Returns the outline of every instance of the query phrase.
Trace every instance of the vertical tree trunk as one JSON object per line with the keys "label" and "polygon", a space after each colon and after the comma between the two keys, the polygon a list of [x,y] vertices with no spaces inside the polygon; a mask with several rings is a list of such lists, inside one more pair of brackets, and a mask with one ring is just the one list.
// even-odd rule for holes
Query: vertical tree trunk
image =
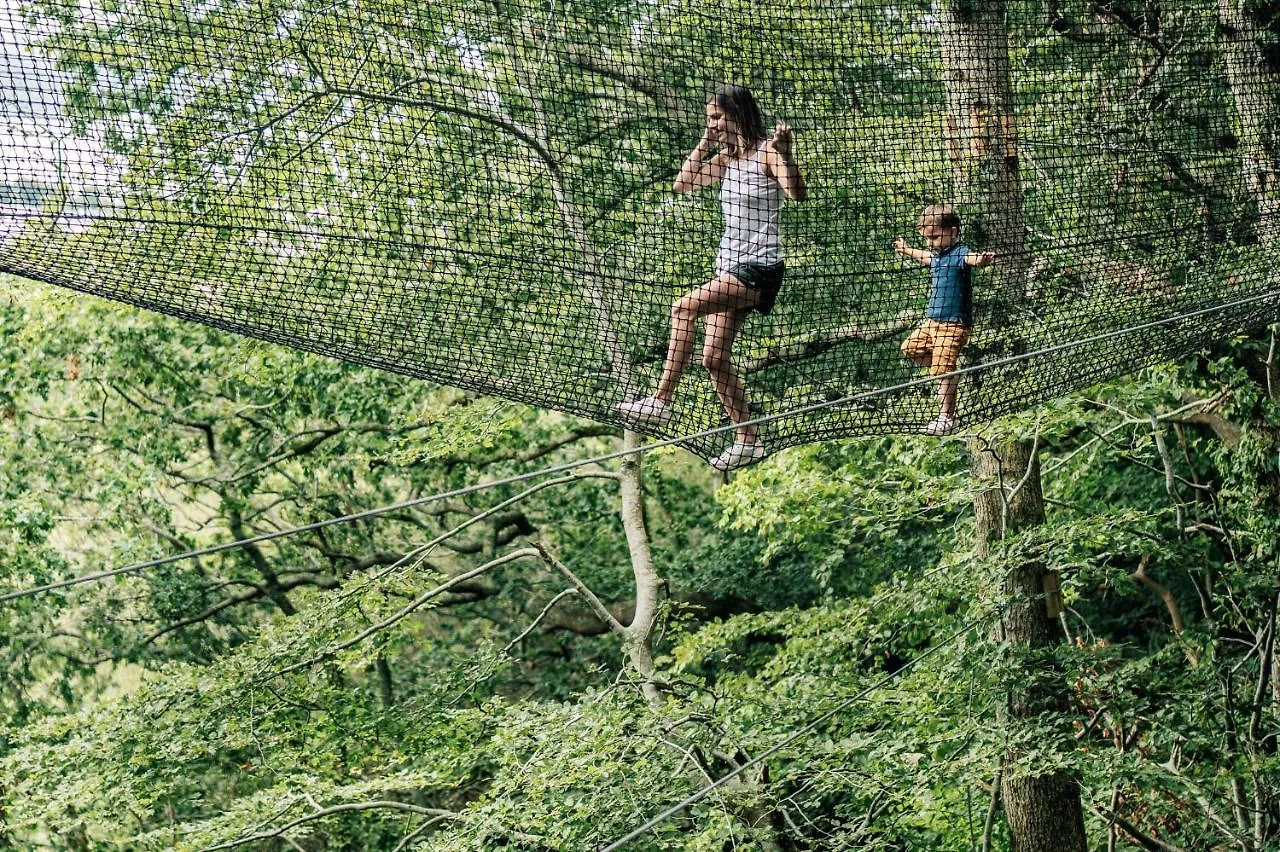
{"label": "vertical tree trunk", "polygon": [[[1010,308],[1024,297],[1026,282],[1026,238],[1004,0],[943,0],[938,5],[942,62],[947,101],[943,127],[952,169],[955,202],[967,220],[968,239],[1000,255],[984,285],[988,309],[979,315],[995,330],[1004,325]],[[1068,701],[1065,682],[1051,652],[1058,639],[1057,625],[1047,614],[1044,597],[1046,573],[1043,564],[1028,562],[1011,571],[1004,580],[1004,597],[1010,602],[1002,618],[1001,635],[1026,669],[1022,688],[1007,697],[1007,721],[1016,726],[1045,712],[1065,709]],[[975,438],[972,446],[973,472],[980,489],[975,497],[979,554],[985,556],[1012,531],[1045,522],[1039,468],[1033,449],[1025,440],[1003,440],[991,445]],[[1009,770],[1002,774],[1000,794],[1016,852],[1083,852],[1087,849],[1078,781],[1059,771],[1033,775]],[[1070,733],[1063,731],[1063,748],[1070,747]],[[1015,755],[1004,764],[1017,766]]]}
{"label": "vertical tree trunk", "polygon": [[959,205],[965,218],[965,238],[1000,255],[988,278],[996,282],[985,290],[990,324],[1003,325],[1010,305],[1024,298],[1026,277],[1025,225],[1018,159],[1018,135],[1013,99],[1004,0],[948,0],[939,5],[940,42],[947,113],[943,122],[952,169],[953,197],[947,200]]}
{"label": "vertical tree trunk", "polygon": [[[670,698],[665,685],[657,679],[652,646],[659,601],[663,581],[654,568],[644,515],[641,470],[642,454],[626,456],[620,470],[621,515],[635,582],[635,609],[631,623],[623,629],[623,639],[628,661],[641,679],[641,688],[646,700],[655,711],[661,711]],[[747,830],[754,848],[764,852],[781,852],[783,833],[775,812],[762,795],[765,778],[762,774],[759,784],[738,776],[722,789],[737,798],[734,814]],[[712,769],[706,766],[691,767],[689,778],[694,785],[701,786]],[[624,433],[624,448],[630,450],[640,448],[644,437],[627,429]],[[736,756],[728,759],[734,764]]]}
{"label": "vertical tree trunk", "polygon": [[[1217,8],[1222,50],[1235,109],[1244,183],[1257,207],[1257,234],[1265,250],[1280,246],[1280,69],[1269,63],[1262,50],[1257,14],[1268,6],[1247,4],[1246,0],[1218,0]],[[1257,767],[1261,755],[1274,754],[1275,737],[1260,725],[1269,687],[1273,704],[1280,709],[1280,654],[1276,653],[1276,611],[1280,598],[1272,603],[1268,628],[1259,632],[1259,666],[1247,730],[1229,733],[1246,741],[1245,750]],[[1242,835],[1252,840],[1241,847],[1264,849],[1275,838],[1280,822],[1280,792],[1273,773],[1252,772],[1252,799],[1246,802],[1241,781],[1235,792],[1237,817]],[[1257,432],[1255,452],[1259,458],[1271,458],[1280,444],[1280,431],[1265,415],[1254,415],[1251,425]],[[1256,464],[1257,489],[1280,516],[1280,475],[1272,464]],[[1250,370],[1270,398],[1275,399],[1275,329],[1265,363]]]}
{"label": "vertical tree trunk", "polygon": [[1236,123],[1245,184],[1258,208],[1258,234],[1263,244],[1273,244],[1280,240],[1280,150],[1280,140],[1275,129],[1280,113],[1280,74],[1268,66],[1258,40],[1258,24],[1244,0],[1218,0],[1218,18],[1227,73],[1236,108]]}
{"label": "vertical tree trunk", "polygon": [[[1024,666],[1023,688],[1007,695],[1007,721],[1014,726],[1034,720],[1042,714],[1066,710],[1068,702],[1063,676],[1053,657],[1053,649],[1059,640],[1058,625],[1047,613],[1043,595],[1047,573],[1042,562],[1022,563],[1007,573],[1002,585],[1002,597],[1010,601],[1000,623],[1001,638],[1009,644],[1013,663]],[[975,439],[973,449],[973,472],[979,488],[974,500],[978,531],[977,551],[982,558],[992,554],[1006,536],[1022,528],[1042,524],[1045,520],[1038,461],[1026,441],[1010,440],[991,445]],[[1008,771],[1003,774],[1000,793],[1016,852],[1083,852],[1087,849],[1078,782],[1061,771],[1031,776]],[[1070,748],[1072,741],[1069,731],[1061,731],[1062,748]],[[1006,759],[1006,765],[1015,765],[1016,759]]]}
{"label": "vertical tree trunk", "polygon": [[[654,680],[655,670],[652,652],[652,641],[662,581],[654,568],[644,515],[641,476],[642,454],[625,456],[621,466],[620,492],[621,504],[620,511],[635,583],[635,605],[633,618],[626,628],[625,644],[629,662],[642,679],[641,687],[647,701],[658,710],[666,701],[666,694]],[[624,450],[637,450],[644,440],[641,434],[626,430],[624,434]]]}

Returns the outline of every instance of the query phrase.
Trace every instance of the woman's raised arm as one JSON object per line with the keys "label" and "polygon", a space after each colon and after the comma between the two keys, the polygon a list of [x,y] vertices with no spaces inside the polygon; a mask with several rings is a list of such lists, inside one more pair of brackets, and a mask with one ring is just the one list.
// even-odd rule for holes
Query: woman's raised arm
{"label": "woman's raised arm", "polygon": [[807,199],[807,186],[799,167],[792,158],[792,144],[793,132],[791,126],[780,122],[776,126],[773,134],[769,141],[766,157],[770,172],[778,182],[789,199],[799,202]]}
{"label": "woman's raised arm", "polygon": [[679,192],[688,192],[714,185],[723,178],[726,167],[727,158],[723,151],[715,154],[710,160],[705,158],[715,144],[708,129],[686,158],[674,182],[674,191]]}

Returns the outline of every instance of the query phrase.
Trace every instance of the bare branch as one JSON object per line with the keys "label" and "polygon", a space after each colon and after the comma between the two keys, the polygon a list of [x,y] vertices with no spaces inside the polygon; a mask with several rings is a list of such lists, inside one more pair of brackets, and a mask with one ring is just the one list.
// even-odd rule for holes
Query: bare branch
{"label": "bare branch", "polygon": [[1119,827],[1133,838],[1143,848],[1152,852],[1187,852],[1182,848],[1150,836],[1143,832],[1130,822],[1117,814],[1103,809],[1097,806],[1090,806],[1094,813]]}
{"label": "bare branch", "polygon": [[577,588],[569,588],[562,591],[552,598],[528,627],[517,636],[501,650],[504,654],[509,652],[511,648],[523,641],[541,622],[560,600],[570,595],[579,594]]}
{"label": "bare branch", "polygon": [[533,135],[531,130],[512,120],[473,108],[420,97],[407,97],[395,94],[374,92],[350,87],[331,87],[324,94],[353,98],[392,105],[431,109],[439,112],[454,114],[464,118],[469,118],[506,132],[520,141],[531,150],[550,172],[559,177],[560,167],[554,155]]}
{"label": "bare branch", "polygon": [[482,459],[466,458],[457,459],[459,462],[475,464],[482,462],[486,464],[505,461],[519,461],[523,462],[534,461],[568,445],[587,438],[616,436],[617,428],[609,425],[592,423],[575,427],[563,435],[553,438],[542,444],[521,450],[513,448],[506,451],[487,456]]}
{"label": "bare branch", "polygon": [[879,340],[897,334],[911,326],[918,318],[917,312],[907,310],[885,322],[863,326],[848,324],[829,330],[817,338],[783,345],[769,350],[765,355],[740,362],[739,369],[743,375],[761,371],[770,367],[804,360],[849,343]]}
{"label": "bare branch", "polygon": [[390,800],[340,804],[318,809],[314,812],[298,818],[280,827],[263,831],[225,843],[205,848],[205,852],[216,852],[220,850],[234,849],[244,845],[281,837],[298,826],[339,813],[381,809],[399,810],[431,817],[436,820],[455,819],[459,817],[457,813],[441,809],[427,808],[407,803]]}
{"label": "bare branch", "polygon": [[475,524],[513,505],[546,488],[592,478],[613,478],[615,474],[605,471],[583,471],[568,474],[538,483],[511,497],[473,516],[426,543],[405,554],[404,558],[371,577],[373,581],[379,579],[409,559],[418,557],[425,558],[440,544]]}
{"label": "bare branch", "polygon": [[610,631],[623,638],[628,638],[627,628],[620,623],[594,593],[576,574],[553,555],[542,541],[534,544],[537,553],[550,565],[564,575],[602,621],[609,626]]}
{"label": "bare branch", "polygon": [[366,629],[353,638],[337,644],[308,659],[277,670],[272,676],[280,676],[309,667],[332,658],[341,652],[359,644],[371,636],[395,624],[435,598],[497,567],[519,559],[539,556],[541,551],[531,548],[523,548],[456,575],[445,582],[426,592],[393,614]]}
{"label": "bare branch", "polygon": [[572,45],[566,58],[569,64],[582,70],[622,83],[631,89],[648,97],[663,107],[667,115],[675,114],[691,122],[697,121],[698,116],[691,107],[687,97],[667,87],[659,85],[644,69],[608,65],[594,57],[588,56],[584,48]]}
{"label": "bare branch", "polygon": [[204,421],[189,420],[180,416],[162,402],[149,396],[136,387],[133,391],[156,407],[157,411],[149,409],[136,400],[115,382],[107,385],[129,405],[144,415],[158,419],[166,419],[175,424],[198,431],[204,436],[206,447],[211,459],[216,459],[217,455],[213,427],[211,423]]}
{"label": "bare branch", "polygon": [[[1170,615],[1172,623],[1172,628],[1175,634],[1181,634],[1184,628],[1184,624],[1179,605],[1172,592],[1160,583],[1149,576],[1146,572],[1149,561],[1149,554],[1142,554],[1139,566],[1130,576],[1153,591],[1164,603]],[[1194,655],[1191,661],[1195,664]]]}
{"label": "bare branch", "polygon": [[1260,642],[1259,665],[1259,673],[1254,692],[1249,727],[1250,738],[1254,744],[1260,744],[1263,739],[1262,724],[1270,673],[1276,649],[1277,613],[1280,608],[1280,593],[1272,601],[1268,619],[1264,628],[1265,638]]}

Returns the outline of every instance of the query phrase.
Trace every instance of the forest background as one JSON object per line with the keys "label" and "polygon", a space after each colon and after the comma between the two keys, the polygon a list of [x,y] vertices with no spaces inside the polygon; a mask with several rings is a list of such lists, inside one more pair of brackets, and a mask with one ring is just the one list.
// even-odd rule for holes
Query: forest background
{"label": "forest background", "polygon": [[[1069,778],[1090,849],[1265,849],[1280,845],[1280,665],[1277,661],[1280,372],[1274,325],[974,431],[966,441],[879,437],[795,447],[723,484],[687,454],[669,449],[78,587],[3,603],[3,842],[13,848],[597,849],[839,706],[840,712],[633,843],[633,849],[987,849],[1019,844],[1001,811],[1010,778]],[[571,417],[308,355],[14,279],[4,279],[0,360],[0,576],[14,589],[493,480],[619,448],[617,430]],[[1206,269],[1227,278],[1273,248],[1278,93],[1240,91],[1241,51],[1273,76],[1280,65],[1280,12],[1264,2],[1165,5],[1131,2],[1023,3],[1009,8],[1010,50],[1043,103],[1059,91],[1088,91],[1073,110],[1019,115],[1028,139],[1079,139],[1084,128],[1161,151],[1212,151],[1202,160],[1119,153],[1041,160],[1064,191],[1026,200],[1030,229],[1112,234],[1085,266],[1147,263],[1172,280]],[[847,45],[826,45],[851,90],[884,105],[916,66],[937,69],[936,30],[970,14],[958,8],[863,6],[903,34],[897,78]],[[972,458],[1012,440],[1030,448],[1024,483],[1033,481],[1046,517],[991,542],[974,503],[989,487],[971,474]],[[1009,576],[1029,566],[1061,578],[1066,606],[1049,649],[1030,659],[1001,632]],[[942,157],[867,194],[866,252],[888,245],[908,210],[948,175]],[[924,99],[916,126],[868,112],[861,138],[814,140],[814,175],[850,146],[881,145],[887,164],[911,162],[911,140],[939,125]],[[193,114],[221,114],[198,101],[166,124],[175,152],[187,150]],[[1085,280],[1082,291],[1041,294],[1057,310],[1106,308]],[[536,239],[540,220],[530,213],[527,233],[487,233],[482,217],[467,223],[475,244]],[[1061,697],[1028,717],[1010,705],[1030,682]],[[513,9],[496,4],[490,20],[463,5],[477,41],[484,26],[510,26]],[[97,121],[120,107],[85,96],[72,104]],[[632,24],[619,5],[587,4],[615,28]],[[143,38],[114,55],[127,64],[158,44]],[[64,29],[65,52],[106,36]],[[714,56],[720,30],[687,29]],[[845,198],[797,215],[845,216]],[[790,37],[823,44],[795,15]],[[636,224],[604,223],[634,237]]]}

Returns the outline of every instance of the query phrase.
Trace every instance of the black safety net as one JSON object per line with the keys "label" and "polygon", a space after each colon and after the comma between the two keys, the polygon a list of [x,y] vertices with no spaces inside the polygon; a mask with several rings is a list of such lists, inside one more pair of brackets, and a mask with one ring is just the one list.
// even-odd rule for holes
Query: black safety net
{"label": "black safety net", "polygon": [[[439,0],[12,0],[0,7],[0,269],[301,349],[672,437],[729,423],[735,381],[742,390],[735,420],[796,412],[761,425],[758,438],[771,448],[855,434],[922,431],[947,404],[937,388],[956,369],[955,421],[972,425],[1196,348],[1276,316],[1280,25],[1274,4],[1191,0],[1175,4],[1073,0],[870,2]],[[972,287],[971,316],[942,317],[966,335],[911,361],[902,348],[930,313],[962,310]],[[963,255],[942,278],[919,226],[938,226]],[[649,399],[664,379],[676,389],[658,417],[619,412],[619,404]],[[726,82],[747,88],[761,111],[760,127],[724,96]],[[727,433],[686,442],[709,458],[733,439]],[[928,205],[952,205],[960,230],[920,215]],[[719,280],[713,304],[681,297]],[[671,345],[690,317],[699,339]],[[673,383],[669,349],[689,358]],[[938,381],[880,393],[930,373]],[[772,311],[752,310],[778,287]],[[958,286],[952,305],[934,291]]]}

